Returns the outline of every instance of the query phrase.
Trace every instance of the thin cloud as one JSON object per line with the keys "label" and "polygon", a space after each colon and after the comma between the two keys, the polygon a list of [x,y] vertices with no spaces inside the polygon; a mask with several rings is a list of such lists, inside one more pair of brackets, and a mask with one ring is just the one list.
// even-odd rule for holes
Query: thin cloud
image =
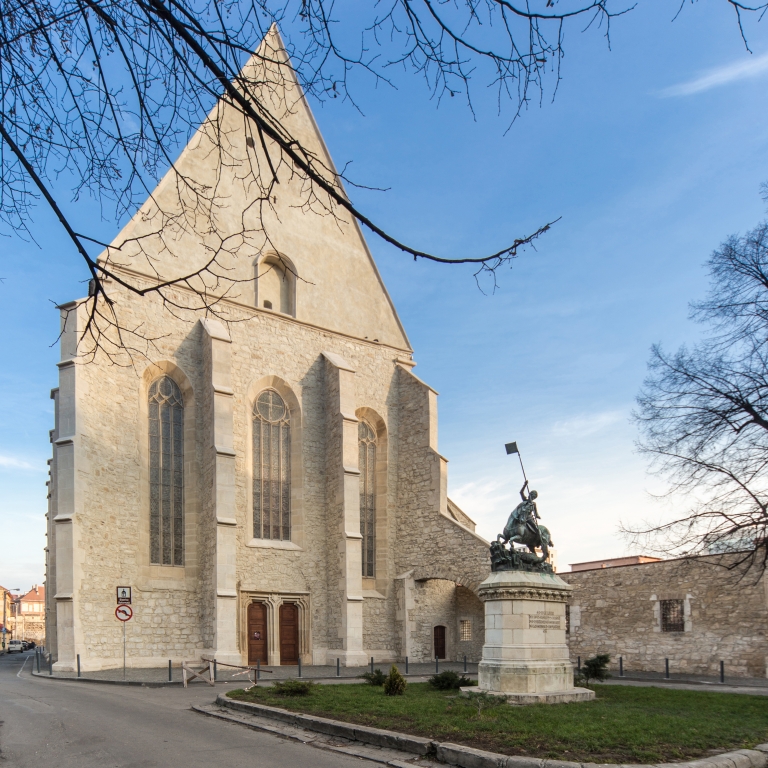
{"label": "thin cloud", "polygon": [[607,411],[599,413],[579,416],[563,421],[556,422],[552,428],[553,433],[559,437],[566,437],[592,435],[625,419],[627,415],[622,411]]}
{"label": "thin cloud", "polygon": [[43,471],[44,467],[39,466],[17,458],[16,457],[0,454],[0,468],[7,469],[19,469],[26,470]]}
{"label": "thin cloud", "polygon": [[663,97],[688,96],[706,91],[719,86],[746,79],[756,77],[768,72],[768,53],[760,56],[713,69],[690,81],[663,89],[659,94]]}

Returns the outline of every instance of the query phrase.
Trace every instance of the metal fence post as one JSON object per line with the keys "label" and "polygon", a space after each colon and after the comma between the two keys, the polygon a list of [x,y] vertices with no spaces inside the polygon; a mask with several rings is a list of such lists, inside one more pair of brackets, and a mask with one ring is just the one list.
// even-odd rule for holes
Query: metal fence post
{"label": "metal fence post", "polygon": [[257,658],[257,673],[256,671],[257,678],[255,679],[259,680],[260,678],[260,658]]}
{"label": "metal fence post", "polygon": [[340,659],[341,658],[337,657],[336,672],[336,676],[339,677],[340,677]]}
{"label": "metal fence post", "polygon": [[669,659],[665,657],[665,679],[669,679],[670,675],[669,674]]}
{"label": "metal fence post", "polygon": [[405,674],[408,675],[409,673],[409,659],[407,655],[405,658]]}
{"label": "metal fence post", "polygon": [[371,657],[370,662],[370,671],[372,675],[374,672],[374,657]]}
{"label": "metal fence post", "polygon": [[580,673],[581,669],[581,663],[580,656],[578,656],[577,659],[577,669]]}
{"label": "metal fence post", "polygon": [[619,656],[619,676],[622,677],[624,676],[623,663],[623,657]]}
{"label": "metal fence post", "polygon": [[435,661],[435,673],[438,674],[439,674],[439,658],[436,654]]}
{"label": "metal fence post", "polygon": [[42,651],[36,649],[36,659],[37,671],[38,675],[40,673],[41,655]]}
{"label": "metal fence post", "polygon": [[465,654],[463,658],[464,666],[463,670],[465,674],[467,671],[467,657]]}
{"label": "metal fence post", "polygon": [[301,659],[299,655],[298,662],[298,677],[301,678],[302,676],[302,670]]}
{"label": "metal fence post", "polygon": [[52,653],[49,653],[48,657],[49,669],[49,676],[52,676]]}
{"label": "metal fence post", "polygon": [[81,671],[80,654],[77,654],[77,677],[80,678],[81,676]]}
{"label": "metal fence post", "polygon": [[213,679],[215,683],[217,680],[217,661],[215,658],[213,661]]}
{"label": "metal fence post", "polygon": [[720,662],[720,683],[723,684],[725,683],[724,665],[724,661],[722,659]]}
{"label": "metal fence post", "polygon": [[172,683],[172,661],[170,658],[168,661],[168,681]]}

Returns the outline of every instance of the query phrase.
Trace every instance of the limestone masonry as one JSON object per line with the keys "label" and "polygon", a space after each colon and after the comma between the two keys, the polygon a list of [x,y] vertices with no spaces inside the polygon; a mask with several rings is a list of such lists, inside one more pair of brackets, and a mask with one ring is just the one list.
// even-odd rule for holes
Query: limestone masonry
{"label": "limestone masonry", "polygon": [[[483,640],[483,609],[475,590],[489,572],[488,544],[474,532],[474,523],[447,499],[447,461],[437,451],[437,393],[413,374],[412,349],[358,227],[341,216],[318,215],[303,205],[301,182],[285,173],[266,217],[271,239],[257,250],[246,238],[227,266],[232,285],[218,306],[219,316],[198,317],[172,310],[154,293],[140,298],[111,281],[108,286],[124,324],[155,340],[147,358],[135,355],[131,366],[114,365],[102,348],[89,358],[78,340],[88,321],[86,298],[62,306],[62,332],[49,488],[46,619],[47,641],[58,669],[94,670],[122,665],[122,626],[115,616],[117,586],[131,586],[134,617],[126,626],[128,665],[148,667],[212,657],[229,664],[321,664],[364,665],[370,659],[479,658]],[[115,272],[147,286],[197,268],[209,257],[209,232],[204,221],[182,229],[170,222],[176,178],[171,172],[99,260]],[[217,226],[238,228],[250,206],[249,187],[237,174],[254,148],[233,108],[219,104],[176,162],[179,173],[201,184],[219,184],[228,202]],[[285,122],[298,139],[333,167],[304,97],[291,80],[284,87]],[[211,150],[210,124],[223,125],[230,163]],[[276,31],[267,41],[284,69],[288,64]],[[181,286],[170,293],[180,306],[190,303],[190,291]]]}
{"label": "limestone masonry", "polygon": [[568,624],[568,637],[572,662],[602,653],[611,654],[613,674],[617,674],[619,656],[623,658],[625,674],[640,671],[665,672],[665,658],[670,660],[670,672],[714,676],[719,674],[719,662],[724,660],[726,676],[765,677],[768,663],[768,580],[764,574],[726,569],[737,555],[651,562],[559,574],[573,587]]}

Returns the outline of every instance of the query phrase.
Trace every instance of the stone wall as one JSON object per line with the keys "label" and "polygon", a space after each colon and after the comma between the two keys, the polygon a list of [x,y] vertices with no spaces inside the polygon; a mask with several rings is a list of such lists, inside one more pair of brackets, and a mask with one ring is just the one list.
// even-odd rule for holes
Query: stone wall
{"label": "stone wall", "polygon": [[[768,656],[768,583],[764,575],[758,580],[753,573],[741,574],[722,567],[730,561],[715,556],[684,560],[674,560],[559,574],[566,581],[575,586],[570,611],[569,643],[572,662],[601,653],[611,654],[611,669],[618,670],[618,658],[623,657],[625,675],[634,670],[664,672],[666,657],[670,663],[670,673],[718,675],[720,659],[725,662],[727,676],[766,677]],[[683,600],[685,617],[684,632],[661,632],[660,605],[661,600]]]}

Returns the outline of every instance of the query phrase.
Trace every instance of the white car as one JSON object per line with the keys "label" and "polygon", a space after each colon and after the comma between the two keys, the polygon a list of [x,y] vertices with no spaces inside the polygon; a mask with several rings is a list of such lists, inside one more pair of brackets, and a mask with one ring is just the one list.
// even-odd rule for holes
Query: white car
{"label": "white car", "polygon": [[22,640],[11,640],[8,644],[7,651],[9,654],[15,651],[22,652],[24,649]]}

